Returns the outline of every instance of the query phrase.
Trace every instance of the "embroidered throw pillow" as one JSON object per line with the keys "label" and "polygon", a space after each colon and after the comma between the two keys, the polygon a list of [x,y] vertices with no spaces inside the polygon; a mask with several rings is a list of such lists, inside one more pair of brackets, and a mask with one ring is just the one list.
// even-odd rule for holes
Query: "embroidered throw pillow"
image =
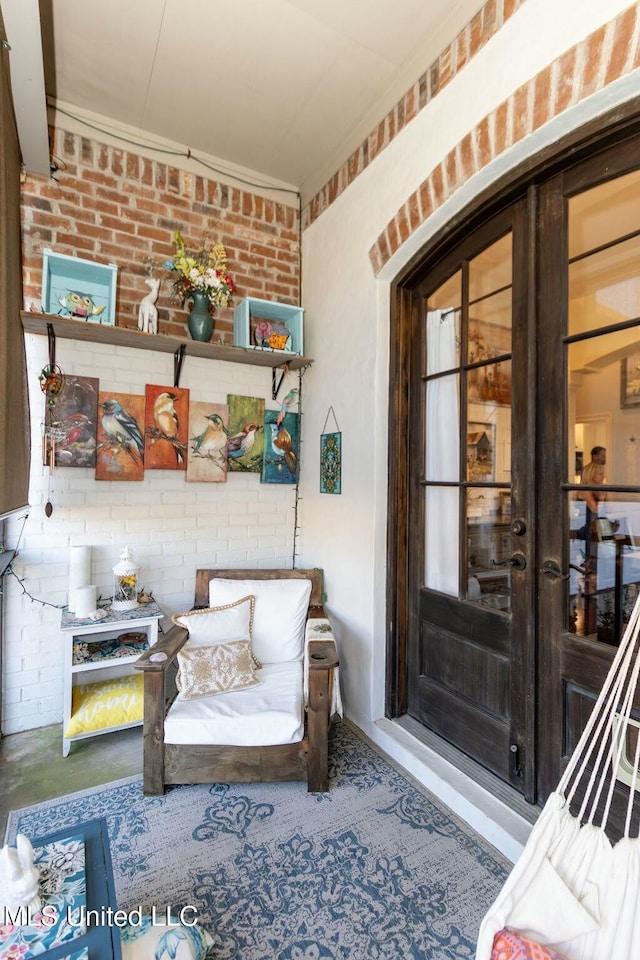
{"label": "embroidered throw pillow", "polygon": [[211,645],[203,645],[191,646],[190,639],[178,654],[179,671],[176,677],[176,684],[179,691],[178,698],[182,700],[197,699],[250,688],[261,683],[255,674],[250,641],[246,639],[236,639]]}

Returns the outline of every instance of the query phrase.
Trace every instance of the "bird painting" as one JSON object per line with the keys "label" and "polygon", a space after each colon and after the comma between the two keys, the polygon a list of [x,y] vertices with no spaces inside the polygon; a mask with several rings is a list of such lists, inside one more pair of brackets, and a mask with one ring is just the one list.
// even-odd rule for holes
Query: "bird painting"
{"label": "bird painting", "polygon": [[228,431],[227,454],[229,472],[262,473],[265,444],[269,437],[264,430],[265,402],[262,398],[251,397],[229,394],[227,400],[229,410],[227,427]]}
{"label": "bird painting", "polygon": [[95,467],[96,459],[96,437],[98,417],[97,407],[99,387],[99,380],[95,378],[64,375],[64,390],[56,396],[54,404],[50,407],[51,425],[55,432],[55,465],[69,467]]}
{"label": "bird painting", "polygon": [[148,384],[145,389],[145,440],[144,461],[146,469],[186,469],[187,441],[188,390],[184,390],[177,387],[171,388]]}
{"label": "bird painting", "polygon": [[187,472],[186,477],[187,481],[226,482],[227,476],[228,407],[224,404],[200,402],[191,402],[189,409],[189,435]]}
{"label": "bird painting", "polygon": [[281,411],[265,411],[265,433],[268,439],[265,451],[262,475],[262,482],[271,483],[296,483],[298,468],[298,452],[299,418],[298,414],[285,413],[280,421]]}
{"label": "bird painting", "polygon": [[144,472],[144,440],[140,424],[144,424],[144,397],[127,394],[120,394],[100,392],[98,398],[99,420],[100,429],[98,439],[96,467],[96,479],[101,480],[107,479],[142,480]]}

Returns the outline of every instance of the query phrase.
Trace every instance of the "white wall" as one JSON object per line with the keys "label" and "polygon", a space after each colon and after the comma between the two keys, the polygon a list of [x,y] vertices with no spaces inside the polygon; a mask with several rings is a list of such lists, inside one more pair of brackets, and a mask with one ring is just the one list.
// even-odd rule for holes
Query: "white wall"
{"label": "white wall", "polygon": [[[573,126],[633,95],[638,79],[622,79],[522,142],[468,182],[405,243],[376,280],[367,253],[403,203],[453,147],[512,92],[558,56],[629,5],[622,0],[528,0],[506,25],[303,234],[303,302],[306,312],[306,340],[316,361],[307,376],[305,435],[317,443],[329,404],[334,407],[343,435],[342,496],[319,495],[317,463],[313,461],[303,469],[303,554],[306,562],[318,563],[325,569],[329,591],[328,607],[338,621],[343,692],[347,713],[379,743],[406,764],[407,754],[390,740],[384,717],[387,482],[387,431],[390,280],[435,231],[478,191],[502,172]],[[464,812],[457,793],[425,774],[424,780],[456,808]]]}
{"label": "white wall", "polygon": [[[26,335],[32,428],[31,510],[25,525],[19,516],[7,522],[6,548],[20,547],[14,569],[24,586],[12,575],[5,579],[5,625],[3,715],[2,730],[6,734],[62,721],[63,640],[59,630],[60,606],[67,602],[69,545],[84,544],[93,546],[93,579],[104,596],[112,595],[111,571],[125,544],[130,546],[140,567],[140,585],[150,590],[167,616],[192,606],[196,567],[288,567],[292,566],[295,494],[293,485],[262,484],[258,475],[230,474],[226,483],[186,483],[184,471],[148,470],[141,482],[96,482],[93,469],[58,467],[50,478],[40,459],[44,399],[37,376],[48,363],[48,342],[45,336]],[[56,361],[65,373],[99,378],[101,389],[144,394],[145,383],[173,385],[173,355],[57,339]],[[265,397],[267,409],[279,407],[271,399],[271,371],[267,368],[212,361],[186,356],[179,385],[190,390],[190,400],[226,403],[227,393]],[[299,378],[292,372],[283,383],[281,397]],[[43,510],[48,497],[53,504],[53,515],[48,519]],[[40,602],[33,602],[23,592],[23,588]]]}

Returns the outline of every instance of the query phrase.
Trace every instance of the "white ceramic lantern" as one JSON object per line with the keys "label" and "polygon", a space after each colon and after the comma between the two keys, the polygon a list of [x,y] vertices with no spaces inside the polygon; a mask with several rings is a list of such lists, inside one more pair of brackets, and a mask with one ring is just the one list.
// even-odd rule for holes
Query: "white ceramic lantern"
{"label": "white ceramic lantern", "polygon": [[138,606],[137,596],[138,592],[138,574],[139,568],[133,561],[131,551],[126,546],[121,554],[119,563],[113,569],[113,593],[112,610],[117,611],[124,611],[133,609]]}

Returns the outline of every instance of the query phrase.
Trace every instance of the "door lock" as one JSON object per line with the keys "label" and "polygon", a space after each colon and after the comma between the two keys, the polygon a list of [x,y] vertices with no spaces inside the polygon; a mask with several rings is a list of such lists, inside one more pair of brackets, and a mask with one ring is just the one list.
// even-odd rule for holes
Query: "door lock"
{"label": "door lock", "polygon": [[568,580],[570,577],[570,573],[563,574],[557,562],[553,560],[547,560],[543,562],[541,570],[542,574],[550,578],[564,580]]}
{"label": "door lock", "polygon": [[526,523],[522,518],[517,518],[512,521],[511,526],[511,531],[514,535],[519,536],[523,536],[527,532],[527,528]]}
{"label": "door lock", "polygon": [[527,565],[526,557],[522,553],[516,552],[506,559],[502,561],[491,560],[491,564],[495,566],[506,566],[508,565],[517,570],[525,570]]}
{"label": "door lock", "polygon": [[520,760],[520,751],[519,747],[516,743],[512,743],[509,747],[511,763],[511,771],[514,776],[518,777],[522,777],[522,772]]}

